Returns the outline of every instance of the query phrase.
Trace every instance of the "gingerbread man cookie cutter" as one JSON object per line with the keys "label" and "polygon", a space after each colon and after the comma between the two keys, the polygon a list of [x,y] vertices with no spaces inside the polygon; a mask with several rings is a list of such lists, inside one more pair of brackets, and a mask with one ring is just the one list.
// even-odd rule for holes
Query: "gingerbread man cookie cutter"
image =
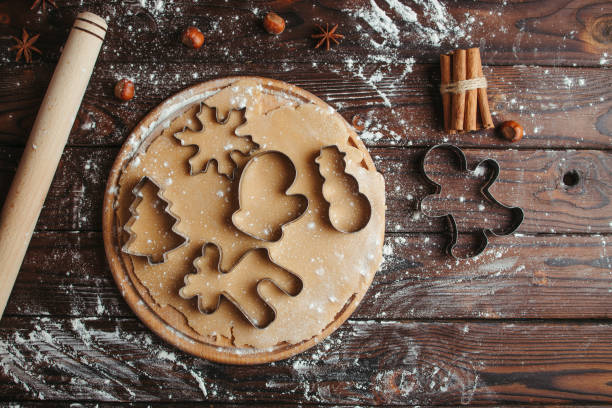
{"label": "gingerbread man cookie cutter", "polygon": [[[168,209],[172,206],[172,202],[168,201],[163,195],[164,189],[152,178],[148,176],[143,176],[133,188],[131,193],[136,197],[129,208],[131,216],[127,223],[124,225],[124,229],[129,235],[129,239],[122,247],[122,251],[130,255],[145,257],[150,265],[158,265],[166,262],[168,254],[188,244],[190,239],[174,228],[181,221],[180,217],[173,213]],[[128,249],[138,238],[137,233],[132,230],[132,226],[138,219],[138,213],[136,209],[144,198],[142,190],[148,181],[152,183],[156,188],[157,192],[156,196],[163,201],[167,203],[167,207],[163,210],[178,221],[171,226],[171,231],[184,240],[180,245],[162,253],[162,260],[156,262],[153,255]]]}
{"label": "gingerbread man cookie cutter", "polygon": [[[421,161],[421,171],[427,183],[434,187],[435,192],[424,197],[419,203],[419,210],[427,216],[431,218],[443,218],[447,220],[450,226],[451,231],[451,239],[447,248],[447,253],[455,259],[470,259],[476,257],[482,253],[488,245],[489,240],[489,236],[503,236],[511,234],[519,228],[524,219],[524,211],[519,207],[506,205],[495,198],[489,190],[490,186],[496,181],[500,173],[500,167],[498,162],[494,159],[488,158],[481,161],[472,169],[468,168],[466,155],[460,148],[454,145],[445,143],[432,146],[424,154]],[[429,177],[425,168],[425,164],[428,157],[433,150],[444,149],[454,154],[459,159],[459,170],[462,172],[473,173],[481,166],[487,166],[492,170],[491,174],[485,184],[479,189],[482,196],[492,203],[510,211],[512,215],[512,220],[509,228],[504,230],[495,230],[487,228],[483,228],[479,230],[480,245],[473,253],[465,257],[457,256],[454,251],[458,241],[459,232],[455,218],[451,212],[438,216],[429,215],[423,209],[422,204],[426,197],[440,194],[443,187]]]}

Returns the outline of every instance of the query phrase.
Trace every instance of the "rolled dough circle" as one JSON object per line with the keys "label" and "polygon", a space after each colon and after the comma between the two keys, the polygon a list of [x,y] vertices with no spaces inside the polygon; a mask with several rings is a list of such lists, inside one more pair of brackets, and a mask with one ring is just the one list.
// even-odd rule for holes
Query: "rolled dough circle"
{"label": "rolled dough circle", "polygon": [[[325,102],[303,89],[280,81],[257,77],[229,77],[201,83],[186,89],[171,97],[150,112],[135,128],[129,136],[118,154],[109,176],[103,204],[103,235],[106,253],[111,271],[118,287],[127,302],[141,321],[167,342],[186,352],[213,361],[232,364],[258,364],[284,359],[310,348],[335,331],[353,312],[365,294],[382,260],[382,249],[384,234],[384,183],[363,143],[348,123]],[[238,346],[217,341],[217,333],[205,333],[195,330],[184,313],[171,304],[160,304],[152,294],[149,287],[136,277],[132,256],[121,251],[127,240],[125,229],[125,216],[121,217],[121,210],[125,213],[128,194],[121,180],[139,157],[146,157],[150,145],[172,125],[173,121],[231,86],[243,83],[255,84],[267,97],[285,102],[289,109],[299,110],[302,106],[313,107],[330,115],[330,121],[340,124],[347,136],[347,149],[354,149],[361,154],[359,174],[370,174],[376,182],[370,190],[383,198],[374,203],[371,222],[377,222],[372,230],[368,265],[361,272],[359,287],[336,312],[332,319],[324,323],[321,329],[296,342],[282,341],[267,347]],[[278,109],[273,101],[265,112],[259,112],[264,116]],[[250,341],[245,338],[244,343],[252,344],[254,337]],[[253,328],[254,336],[261,330]]]}

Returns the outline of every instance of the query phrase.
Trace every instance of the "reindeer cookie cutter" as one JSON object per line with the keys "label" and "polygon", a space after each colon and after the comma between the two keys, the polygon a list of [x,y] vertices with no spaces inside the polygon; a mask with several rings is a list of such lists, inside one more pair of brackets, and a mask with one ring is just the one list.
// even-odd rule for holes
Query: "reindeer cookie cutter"
{"label": "reindeer cookie cutter", "polygon": [[[294,297],[301,293],[303,286],[303,279],[295,273],[282,266],[277,264],[270,256],[268,248],[262,247],[257,247],[247,250],[226,272],[221,267],[223,256],[223,252],[221,247],[214,243],[209,242],[202,245],[202,258],[206,257],[208,248],[216,248],[218,255],[215,264],[212,269],[218,273],[218,277],[217,281],[234,273],[243,261],[253,253],[261,252],[265,254],[266,259],[276,268],[282,271],[289,276],[296,279],[299,283],[294,290],[287,289],[273,278],[269,277],[263,277],[254,279],[257,296],[261,302],[267,306],[272,313],[272,317],[268,320],[262,322],[254,318],[238,299],[237,299],[226,289],[220,290],[213,294],[214,300],[212,308],[205,305],[205,295],[202,290],[197,291],[197,287],[189,289],[190,285],[196,286],[195,280],[201,275],[202,269],[198,264],[198,257],[192,262],[197,273],[185,275],[184,280],[185,285],[179,291],[179,296],[187,300],[197,296],[197,306],[199,311],[204,314],[211,314],[217,311],[221,303],[221,298],[223,297],[233,304],[253,327],[257,329],[264,329],[276,319],[277,312],[274,306],[266,300],[265,296],[261,292],[260,285],[265,282],[270,283],[285,295],[290,297]],[[206,282],[207,287],[211,282]]]}
{"label": "reindeer cookie cutter", "polygon": [[[130,255],[146,257],[149,265],[158,265],[166,262],[168,254],[188,244],[189,238],[180,233],[175,227],[178,222],[180,222],[180,217],[173,213],[170,209],[172,202],[168,201],[163,195],[164,189],[151,177],[147,176],[143,176],[133,188],[132,193],[135,198],[129,208],[131,216],[123,228],[129,235],[129,240],[122,246],[122,251]],[[184,240],[181,244],[169,250],[163,251],[161,261],[155,261],[153,255],[128,249],[137,240],[137,234],[132,229],[133,224],[138,220],[138,213],[136,209],[144,199],[142,190],[145,186],[147,181],[152,183],[157,190],[157,197],[167,204],[163,211],[168,214],[177,221],[171,226],[171,231]]]}
{"label": "reindeer cookie cutter", "polygon": [[[425,153],[422,158],[420,166],[423,175],[428,184],[434,187],[434,193],[426,196],[419,202],[419,210],[424,213],[427,217],[434,218],[443,218],[447,220],[450,226],[451,239],[447,248],[447,253],[455,259],[470,259],[478,256],[488,247],[489,236],[501,236],[510,235],[518,229],[524,220],[524,211],[519,207],[506,205],[495,198],[489,190],[490,186],[496,181],[500,173],[500,167],[498,162],[494,159],[488,158],[481,161],[472,169],[468,168],[466,154],[458,147],[451,144],[444,143],[432,146]],[[439,149],[444,149],[454,154],[457,158],[459,162],[459,170],[463,173],[473,173],[481,166],[488,166],[491,170],[491,174],[486,182],[480,189],[481,195],[490,202],[510,211],[512,216],[512,220],[508,229],[496,230],[488,228],[483,228],[477,231],[480,239],[480,244],[474,252],[467,256],[462,257],[455,254],[454,251],[458,241],[459,232],[455,218],[451,212],[443,215],[437,216],[428,215],[423,209],[422,204],[426,197],[440,194],[443,187],[429,177],[425,167],[427,159],[431,152]]]}

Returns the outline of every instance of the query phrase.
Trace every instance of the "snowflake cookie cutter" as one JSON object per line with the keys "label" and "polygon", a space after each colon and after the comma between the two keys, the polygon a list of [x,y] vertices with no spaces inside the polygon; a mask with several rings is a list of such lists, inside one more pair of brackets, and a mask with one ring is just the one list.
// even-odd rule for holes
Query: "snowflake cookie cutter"
{"label": "snowflake cookie cutter", "polygon": [[[234,226],[243,233],[260,241],[267,242],[277,242],[283,239],[285,226],[295,223],[307,214],[309,206],[309,200],[304,194],[286,194],[294,186],[298,176],[297,169],[289,157],[283,152],[276,150],[267,150],[258,152],[251,156],[246,164],[242,169],[238,183],[238,209],[231,215],[231,221]],[[275,239],[269,239],[251,231],[244,227],[243,219],[245,210],[245,201],[243,197],[244,189],[246,185],[244,180],[250,169],[260,160],[266,156],[275,154],[280,155],[290,163],[294,173],[294,177],[283,192],[288,197],[301,197],[306,203],[301,213],[294,218],[279,225],[280,235]]]}
{"label": "snowflake cookie cutter", "polygon": [[[194,154],[188,159],[189,174],[193,176],[199,173],[206,173],[214,161],[217,166],[217,172],[233,181],[238,169],[238,164],[230,154],[236,152],[245,155],[249,155],[257,151],[259,146],[253,141],[250,136],[236,136],[235,130],[246,123],[246,108],[238,109],[230,109],[224,118],[219,117],[218,109],[208,106],[205,102],[201,102],[196,117],[203,129],[198,130],[194,130],[185,125],[182,130],[173,134],[173,136],[183,147],[193,146],[196,150]],[[199,144],[194,141],[186,141],[186,137],[208,132],[206,124],[202,121],[201,117],[208,108],[213,115],[215,121],[214,126],[223,127],[231,124],[232,120],[239,120],[239,122],[231,133],[237,138],[240,138],[252,145],[249,149],[243,149],[235,148],[231,144],[224,149],[225,161],[217,157],[208,158],[203,168],[199,170],[195,170],[191,160],[200,156],[202,150]],[[228,172],[222,169],[228,164],[233,168]],[[216,133],[212,129],[210,133]]]}
{"label": "snowflake cookie cutter", "polygon": [[[262,247],[249,248],[226,272],[221,267],[223,255],[222,248],[211,242],[202,245],[202,256],[195,259],[193,263],[196,273],[185,275],[184,280],[185,285],[179,289],[179,296],[187,300],[197,297],[197,307],[201,313],[209,315],[214,313],[219,309],[222,297],[226,299],[237,308],[247,321],[256,329],[264,329],[276,319],[277,311],[275,307],[267,301],[260,287],[262,283],[267,282],[271,284],[285,295],[290,297],[294,297],[300,294],[303,288],[303,279],[295,273],[275,263],[270,256],[268,248]],[[253,279],[258,299],[272,311],[272,318],[262,323],[253,317],[240,301],[226,289],[219,290],[211,296],[215,299],[210,306],[206,306],[204,290],[228,277],[253,253],[265,254],[267,261],[276,268],[283,271],[286,275],[296,279],[299,283],[295,290],[288,290],[275,279],[268,276]],[[217,279],[211,279],[203,273],[198,261],[201,257],[212,262],[211,269],[217,273]],[[207,258],[207,251],[210,247],[216,249],[217,258]],[[203,281],[199,291],[192,286],[198,286],[195,280],[199,278]]]}
{"label": "snowflake cookie cutter", "polygon": [[[498,162],[494,159],[488,158],[481,161],[472,169],[468,168],[466,155],[460,148],[452,144],[443,143],[432,146],[424,154],[421,161],[421,171],[427,183],[434,187],[435,190],[433,194],[429,194],[419,201],[419,210],[427,216],[431,218],[444,218],[448,221],[451,231],[451,239],[448,245],[447,250],[448,254],[455,259],[469,259],[474,258],[481,254],[486,248],[489,242],[489,236],[501,236],[510,235],[518,229],[524,220],[524,212],[521,207],[513,206],[507,206],[495,198],[489,190],[490,186],[496,181],[500,173],[500,167]],[[457,256],[454,251],[458,241],[459,233],[456,220],[452,213],[437,216],[429,215],[423,209],[422,204],[426,197],[440,194],[442,186],[430,178],[427,174],[425,167],[426,160],[430,153],[438,149],[444,149],[454,154],[459,159],[459,170],[464,173],[474,173],[481,165],[489,167],[492,171],[488,179],[480,189],[481,195],[494,204],[510,211],[512,215],[512,220],[508,229],[502,230],[495,230],[488,228],[483,228],[479,230],[480,245],[474,252],[465,257]]]}
{"label": "snowflake cookie cutter", "polygon": [[[346,171],[347,162],[346,159],[347,153],[343,151],[336,145],[329,145],[321,147],[319,154],[315,159],[315,162],[319,169],[319,173],[324,181],[322,188],[322,193],[323,199],[328,203],[328,218],[333,228],[342,233],[355,233],[361,231],[368,225],[372,215],[371,212],[372,210],[370,201],[365,194],[362,193],[359,188],[359,182],[355,176]],[[364,221],[358,224],[358,226],[354,228],[345,228],[338,226],[331,214],[336,200],[331,199],[331,195],[333,188],[326,188],[328,177],[322,173],[322,161],[324,152],[329,149],[335,149],[339,156],[340,154],[344,169],[343,169],[345,177],[353,180],[357,190],[357,192],[353,194],[361,201],[367,203],[367,215]]]}
{"label": "snowflake cookie cutter", "polygon": [[[143,176],[133,188],[132,193],[135,198],[129,208],[131,216],[126,223],[123,228],[129,235],[129,239],[121,248],[124,253],[135,256],[146,257],[150,266],[166,263],[168,254],[188,244],[189,239],[174,228],[180,220],[180,217],[172,212],[169,208],[172,206],[172,202],[163,197],[163,193],[164,189],[152,178],[148,176]],[[132,226],[138,220],[138,213],[136,209],[142,201],[144,197],[142,191],[147,181],[153,184],[157,190],[157,197],[167,204],[163,211],[164,211],[177,221],[171,226],[171,231],[183,239],[183,242],[179,245],[162,253],[161,261],[154,261],[154,255],[147,254],[128,249],[138,239],[136,232],[132,230]]]}

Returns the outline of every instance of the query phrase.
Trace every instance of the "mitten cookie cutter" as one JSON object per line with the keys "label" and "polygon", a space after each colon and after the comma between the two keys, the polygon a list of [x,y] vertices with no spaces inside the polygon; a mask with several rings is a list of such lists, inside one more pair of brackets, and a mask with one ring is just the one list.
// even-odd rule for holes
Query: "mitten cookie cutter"
{"label": "mitten cookie cutter", "polygon": [[[129,208],[131,216],[127,223],[125,224],[123,229],[128,233],[130,238],[122,247],[122,251],[130,255],[146,257],[149,265],[158,265],[166,262],[168,254],[188,244],[190,239],[175,229],[176,224],[180,222],[180,217],[170,211],[172,203],[163,197],[163,188],[152,178],[148,176],[143,176],[133,188],[131,193],[136,197]],[[142,190],[148,180],[157,188],[157,197],[167,203],[167,207],[163,210],[173,217],[177,221],[172,225],[171,230],[183,239],[182,243],[176,247],[162,253],[162,260],[158,262],[153,261],[153,255],[146,254],[130,250],[129,246],[137,239],[137,235],[131,228],[138,218],[136,209],[143,199],[143,195]]]}
{"label": "mitten cookie cutter", "polygon": [[255,284],[257,296],[272,311],[273,317],[268,321],[262,324],[253,318],[237,299],[225,289],[215,293],[216,299],[215,307],[209,308],[203,307],[203,294],[195,291],[187,293],[186,288],[190,285],[190,281],[196,276],[200,274],[203,270],[197,265],[199,257],[192,262],[197,273],[185,275],[184,280],[185,285],[179,291],[179,296],[187,300],[197,297],[197,305],[198,309],[201,313],[210,315],[214,313],[218,310],[221,303],[221,297],[225,298],[236,307],[249,323],[256,329],[264,329],[272,323],[276,318],[277,312],[273,305],[266,301],[260,290],[260,285],[264,282],[268,282],[273,285],[285,295],[291,297],[297,296],[303,290],[303,279],[295,273],[274,262],[270,256],[268,248],[262,247],[257,247],[247,250],[229,270],[225,271],[221,268],[223,253],[222,248],[216,244],[209,242],[202,245],[202,257],[206,257],[206,252],[209,247],[218,249],[218,257],[215,268],[220,277],[231,275],[246,257],[252,252],[259,251],[263,251],[269,262],[286,273],[299,281],[299,286],[296,291],[288,291],[281,287],[273,278],[265,277],[258,280]]}
{"label": "mitten cookie cutter", "polygon": [[435,195],[440,194],[442,186],[430,178],[427,174],[425,167],[425,162],[432,151],[439,149],[444,149],[453,153],[459,160],[460,172],[474,173],[476,169],[482,165],[487,166],[492,170],[491,175],[485,184],[480,188],[480,192],[487,200],[504,208],[511,211],[512,217],[512,222],[509,229],[500,231],[496,231],[488,228],[483,228],[479,230],[480,240],[480,245],[473,254],[463,257],[455,255],[454,250],[457,244],[459,233],[456,221],[452,213],[448,213],[440,216],[430,216],[423,210],[422,205],[424,199],[429,196],[425,196],[419,203],[419,210],[427,216],[431,218],[444,218],[448,221],[451,231],[451,239],[447,249],[448,254],[455,259],[470,259],[478,256],[487,248],[489,240],[487,236],[503,236],[511,234],[519,228],[524,219],[524,212],[521,207],[512,206],[508,206],[499,201],[490,193],[489,188],[497,179],[500,173],[500,167],[498,162],[494,159],[488,158],[481,161],[475,166],[473,170],[468,168],[466,155],[460,148],[454,145],[445,143],[432,146],[424,154],[421,161],[421,170],[426,181],[435,188],[435,192],[429,195]]}
{"label": "mitten cookie cutter", "polygon": [[[308,212],[309,204],[308,197],[302,194],[286,194],[294,185],[298,175],[297,173],[297,169],[289,157],[283,152],[276,150],[268,150],[264,151],[258,152],[251,157],[242,170],[239,181],[238,188],[238,209],[231,215],[231,221],[234,226],[243,233],[251,237],[264,242],[277,242],[283,239],[285,226],[296,222],[302,218]],[[244,176],[257,160],[268,154],[279,154],[290,162],[295,172],[293,179],[283,193],[288,196],[296,196],[301,197],[306,201],[306,205],[300,215],[280,225],[280,236],[276,239],[266,239],[251,232],[247,231],[240,226],[242,220],[238,219],[242,211],[244,211],[243,206],[245,205],[243,195],[244,183],[243,185]]]}
{"label": "mitten cookie cutter", "polygon": [[[347,153],[343,151],[336,145],[329,145],[321,147],[319,154],[314,160],[318,167],[320,176],[325,180],[322,189],[322,193],[323,199],[328,203],[328,218],[333,228],[342,233],[355,233],[364,229],[368,224],[372,215],[371,213],[372,209],[370,201],[365,194],[362,193],[359,188],[359,180],[353,175],[346,171],[347,162],[346,159]],[[359,197],[367,202],[368,210],[367,218],[364,222],[360,223],[358,228],[352,229],[339,227],[333,220],[331,214],[332,205],[334,204],[330,199],[328,192],[326,192],[325,183],[328,181],[326,176],[321,172],[322,166],[321,161],[324,151],[328,149],[334,149],[341,155],[341,159],[344,164],[344,171],[345,175],[354,180],[357,186],[357,193]]]}

